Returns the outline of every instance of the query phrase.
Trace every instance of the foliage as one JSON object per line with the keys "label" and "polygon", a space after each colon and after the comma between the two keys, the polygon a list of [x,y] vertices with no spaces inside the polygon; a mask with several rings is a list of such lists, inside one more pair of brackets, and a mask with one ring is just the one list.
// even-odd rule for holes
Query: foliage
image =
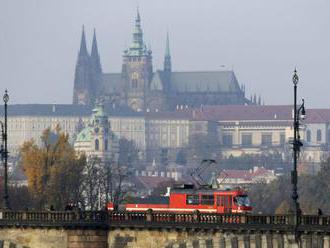
{"label": "foliage", "polygon": [[176,163],[180,165],[186,165],[187,163],[187,153],[185,149],[180,149],[177,154],[176,157]]}
{"label": "foliage", "polygon": [[87,163],[84,169],[82,184],[82,188],[84,199],[82,206],[83,209],[94,210],[102,209],[109,202],[113,202],[116,206],[121,202],[125,194],[125,190],[123,187],[124,180],[127,178],[128,174],[127,170],[125,166],[120,166],[116,163],[113,163],[101,161],[101,159],[95,156],[92,156],[87,159]]}
{"label": "foliage", "polygon": [[130,141],[125,138],[121,138],[119,141],[119,153],[118,164],[124,166],[131,167],[135,167],[137,163],[139,160],[139,151],[134,141]]}
{"label": "foliage", "polygon": [[220,144],[216,136],[213,136],[205,134],[196,134],[191,136],[189,139],[189,157],[193,159],[194,161],[198,161],[199,162],[205,159],[217,159],[217,160],[221,157]]}
{"label": "foliage", "polygon": [[[316,175],[299,175],[298,184],[298,190],[300,206],[304,214],[317,214],[317,210],[320,208],[325,213],[330,213],[330,187],[329,183],[330,177],[330,159],[322,164],[321,171]],[[251,188],[249,193],[255,212],[259,212],[271,214],[284,209],[283,202],[285,202],[292,204],[291,196],[292,192],[292,184],[289,176],[283,176],[269,184],[256,184]]]}
{"label": "foliage", "polygon": [[59,209],[69,203],[77,203],[82,201],[81,188],[80,188],[82,177],[83,168],[85,167],[85,156],[77,157],[73,148],[68,141],[68,135],[64,134],[58,127],[54,134],[50,129],[46,129],[41,136],[41,146],[38,146],[35,141],[31,140],[24,143],[21,148],[21,159],[22,167],[28,181],[28,188],[34,203],[34,208],[44,208],[52,205],[55,209]]}
{"label": "foliage", "polygon": [[288,163],[284,161],[282,157],[282,154],[277,152],[267,152],[269,153],[255,154],[242,154],[241,156],[237,157],[232,156],[232,155],[227,158],[223,158],[221,161],[221,164],[224,169],[251,169],[256,166],[261,167],[263,167],[269,169],[274,169],[279,167],[283,167],[286,168]]}

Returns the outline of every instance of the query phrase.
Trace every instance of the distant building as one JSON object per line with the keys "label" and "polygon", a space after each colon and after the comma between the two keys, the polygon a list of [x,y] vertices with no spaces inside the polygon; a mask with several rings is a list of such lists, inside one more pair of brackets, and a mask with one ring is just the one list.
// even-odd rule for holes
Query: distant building
{"label": "distant building", "polygon": [[108,119],[108,115],[105,113],[103,104],[97,104],[97,106],[93,109],[93,113],[89,123],[78,133],[74,142],[74,149],[81,154],[86,154],[87,158],[92,157],[96,157],[100,158],[104,162],[115,162],[118,160],[119,152],[119,142],[118,138],[111,129],[110,123]]}
{"label": "distant building", "polygon": [[[96,99],[101,97],[108,102],[128,106],[136,111],[148,111],[173,110],[184,107],[199,107],[202,105],[220,105],[237,104],[242,105],[253,102],[245,98],[245,91],[244,86],[240,86],[233,71],[207,71],[185,72],[173,72],[168,35],[166,41],[163,70],[153,71],[152,50],[146,46],[143,37],[140,15],[138,11],[135,21],[133,32],[133,39],[129,48],[124,51],[123,56],[122,71],[119,73],[103,73],[99,55],[95,30],[90,55],[87,49],[84,29],[82,32],[81,42],[75,72],[73,99],[73,104],[93,105]],[[254,104],[258,104],[255,99]]]}
{"label": "distant building", "polygon": [[[288,161],[292,159],[291,143],[293,135],[293,107],[288,105],[266,106],[251,105],[245,106],[235,105],[213,106],[205,106],[195,109],[183,108],[173,111],[154,111],[136,112],[127,107],[113,104],[104,104],[112,132],[119,138],[124,138],[134,141],[140,153],[151,162],[154,158],[158,161],[163,160],[174,161],[178,152],[183,149],[189,149],[189,138],[197,134],[213,136],[218,138],[220,151],[223,156],[239,156],[245,154],[279,153]],[[87,105],[28,104],[24,105],[8,105],[8,147],[11,155],[16,155],[24,141],[34,139],[39,145],[42,132],[47,128],[55,129],[58,124],[63,131],[70,135],[72,143],[81,129],[89,125],[92,108]],[[306,173],[316,173],[320,168],[320,163],[330,156],[330,109],[307,109],[307,118],[302,122],[300,134],[303,145],[299,163],[300,171]],[[0,116],[3,116],[3,107],[0,106]]]}
{"label": "distant building", "polygon": [[262,167],[254,167],[253,170],[223,170],[220,174],[218,178],[219,185],[223,188],[231,188],[239,186],[246,187],[247,187],[252,184],[263,182],[265,183],[269,183],[276,179],[277,177],[274,171],[275,170],[268,170]]}

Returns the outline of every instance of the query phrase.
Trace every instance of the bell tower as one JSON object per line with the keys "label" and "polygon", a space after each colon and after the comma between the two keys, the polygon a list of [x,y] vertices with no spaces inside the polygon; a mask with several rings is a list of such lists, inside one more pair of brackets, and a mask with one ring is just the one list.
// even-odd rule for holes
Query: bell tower
{"label": "bell tower", "polygon": [[124,92],[127,105],[136,111],[144,111],[146,107],[146,97],[149,91],[149,85],[152,78],[153,69],[152,66],[152,54],[151,50],[146,47],[143,40],[143,32],[141,26],[141,20],[139,10],[137,10],[137,15],[135,19],[135,23],[133,33],[133,39],[131,44],[129,48],[124,51],[123,60],[122,72],[122,76],[124,88]]}

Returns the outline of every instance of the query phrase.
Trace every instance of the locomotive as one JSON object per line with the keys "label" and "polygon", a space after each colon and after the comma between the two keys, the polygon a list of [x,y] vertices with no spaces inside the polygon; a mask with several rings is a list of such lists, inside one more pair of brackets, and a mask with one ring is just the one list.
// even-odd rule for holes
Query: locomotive
{"label": "locomotive", "polygon": [[[196,188],[194,184],[181,184],[183,185],[178,185],[171,189],[165,196],[157,197],[137,198],[131,203],[127,203],[123,206],[126,211],[143,212],[150,210],[157,212],[191,213],[195,211],[198,211],[202,213],[248,213],[252,211],[249,198],[247,194],[244,190],[240,189],[226,190],[214,189],[210,187],[204,187]],[[114,210],[114,203],[108,203],[107,208],[110,211]]]}

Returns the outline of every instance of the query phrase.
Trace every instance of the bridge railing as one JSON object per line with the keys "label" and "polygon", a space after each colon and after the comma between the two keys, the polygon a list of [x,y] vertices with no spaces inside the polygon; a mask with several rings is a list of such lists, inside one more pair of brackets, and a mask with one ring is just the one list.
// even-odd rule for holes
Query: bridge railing
{"label": "bridge railing", "polygon": [[119,222],[126,223],[126,222],[133,223],[141,222],[158,223],[189,223],[212,224],[242,224],[269,225],[290,225],[292,216],[288,215],[257,215],[223,214],[216,214],[186,213],[175,213],[155,212],[149,211],[151,212],[109,212],[109,223],[113,222],[115,223]]}
{"label": "bridge railing", "polygon": [[52,225],[56,224],[60,225],[70,223],[106,223],[108,217],[106,212],[102,211],[0,211],[0,225],[4,225],[13,223],[16,224],[38,224],[43,225],[52,224]]}
{"label": "bridge railing", "polygon": [[[0,211],[0,226],[7,225],[18,225],[53,226],[86,225],[119,226],[141,225],[145,226],[152,225],[164,226],[169,225],[176,224],[176,226],[199,225],[215,226],[231,224],[262,226],[290,226],[294,225],[294,216],[290,215],[262,215],[240,214],[206,214],[197,212],[191,213],[173,213],[155,212],[151,211],[143,212],[87,211]],[[321,226],[330,227],[330,216],[321,216],[303,215],[300,220],[301,226]]]}

